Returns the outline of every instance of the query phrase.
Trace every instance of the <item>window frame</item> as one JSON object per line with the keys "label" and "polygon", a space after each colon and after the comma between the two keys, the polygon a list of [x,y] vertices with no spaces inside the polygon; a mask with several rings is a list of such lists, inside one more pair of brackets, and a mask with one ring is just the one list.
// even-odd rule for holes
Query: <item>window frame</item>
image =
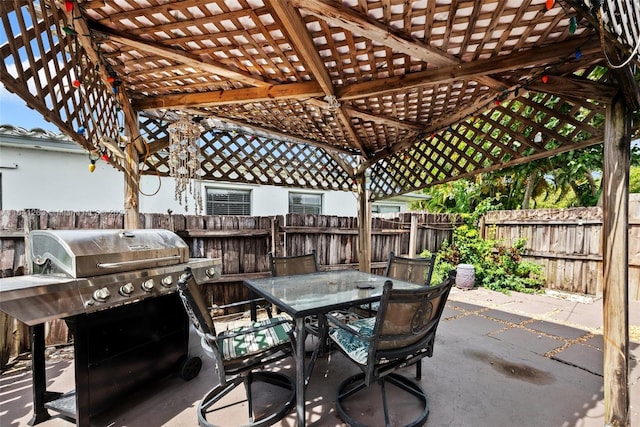
{"label": "window frame", "polygon": [[[218,215],[241,216],[251,216],[253,208],[253,193],[251,189],[232,188],[212,186],[205,186],[205,211],[207,215]],[[220,200],[217,204],[215,200],[210,200],[210,194],[212,197],[216,194],[226,194],[227,196],[230,194],[243,195],[246,200],[242,201],[235,201],[227,199],[226,202]],[[216,213],[215,205],[226,205],[226,213]],[[242,212],[234,212],[233,206],[239,207]]]}
{"label": "window frame", "polygon": [[[322,193],[314,193],[294,191],[288,191],[288,213],[292,214],[317,214],[322,215],[324,208],[324,198]],[[307,197],[311,197],[319,199],[319,204],[315,204],[301,203],[302,202],[295,203],[291,198],[296,196],[301,197],[300,201],[303,201]],[[299,206],[303,207],[301,210],[299,209],[292,210],[292,206]],[[309,207],[311,207],[311,211],[309,211]]]}

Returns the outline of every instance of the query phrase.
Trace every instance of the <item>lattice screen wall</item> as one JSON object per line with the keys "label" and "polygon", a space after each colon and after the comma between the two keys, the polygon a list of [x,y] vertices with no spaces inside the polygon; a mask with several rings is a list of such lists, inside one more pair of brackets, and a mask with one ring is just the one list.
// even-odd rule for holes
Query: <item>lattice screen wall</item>
{"label": "lattice screen wall", "polygon": [[73,24],[65,21],[66,17],[56,8],[45,7],[44,2],[32,1],[21,1],[16,9],[10,1],[0,1],[0,10],[6,39],[15,41],[3,45],[1,70],[5,87],[21,97],[33,108],[88,150],[98,150],[101,137],[117,138],[120,130],[118,105],[112,89],[102,82],[95,67],[87,59],[86,53],[78,43]]}
{"label": "lattice screen wall", "polygon": [[[251,134],[240,131],[231,131],[214,127],[203,131],[200,140],[201,153],[204,157],[202,164],[203,175],[201,179],[215,181],[224,181],[342,191],[356,191],[355,183],[352,178],[353,172],[347,170],[323,149],[311,145],[288,141],[282,141],[262,135]],[[165,149],[144,158],[141,173],[169,176],[168,153]],[[166,139],[168,135],[166,130],[167,122],[147,118],[142,124],[141,130],[145,138],[150,142]],[[356,168],[357,157],[340,154],[341,163]]]}
{"label": "lattice screen wall", "polygon": [[[425,137],[410,148],[380,161],[372,167],[370,189],[373,199],[387,198],[404,192],[417,190],[454,179],[509,166],[577,148],[592,145],[603,141],[605,107],[595,102],[581,105],[575,100],[538,92],[529,92],[523,96],[503,102],[491,109],[440,132]],[[598,81],[607,79],[608,73],[601,67],[593,67],[584,73],[585,77]]]}

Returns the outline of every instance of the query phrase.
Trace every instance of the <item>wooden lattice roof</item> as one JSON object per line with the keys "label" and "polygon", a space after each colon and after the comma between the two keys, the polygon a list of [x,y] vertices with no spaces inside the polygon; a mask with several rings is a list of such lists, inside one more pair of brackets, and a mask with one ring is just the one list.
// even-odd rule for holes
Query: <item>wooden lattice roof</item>
{"label": "wooden lattice roof", "polygon": [[371,197],[377,200],[450,180],[604,142],[604,109],[613,96],[622,91],[633,111],[639,109],[640,9],[638,2],[579,0],[206,0],[124,0],[24,1],[0,1],[7,42],[0,47],[3,60],[1,82],[89,151],[105,150],[115,168],[127,169],[123,147],[132,143],[137,151],[141,173],[168,175],[167,126],[185,114],[201,119],[204,179],[354,191],[357,173],[369,172]]}

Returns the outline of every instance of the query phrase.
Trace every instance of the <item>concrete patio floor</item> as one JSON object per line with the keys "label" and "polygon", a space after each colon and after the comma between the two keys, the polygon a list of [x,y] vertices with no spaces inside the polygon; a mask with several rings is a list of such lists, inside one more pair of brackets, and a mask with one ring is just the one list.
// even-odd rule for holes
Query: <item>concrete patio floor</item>
{"label": "concrete patio floor", "polygon": [[[465,291],[453,289],[438,330],[434,356],[423,361],[423,377],[421,383],[427,393],[431,410],[426,425],[430,427],[459,426],[487,427],[506,426],[604,426],[602,350],[602,299],[580,300],[563,296],[513,294],[509,296],[484,289]],[[215,377],[211,361],[203,357],[203,370],[194,380],[186,382],[173,375],[134,395],[116,407],[94,418],[92,425],[114,427],[197,426],[196,410],[199,399],[212,385]],[[307,426],[344,426],[335,411],[334,397],[337,384],[358,370],[338,353],[318,360],[307,393]],[[0,376],[0,427],[26,426],[31,416],[31,376],[27,369],[13,369]],[[640,302],[632,301],[629,306],[631,331],[629,374],[632,425],[640,425],[640,339]],[[47,364],[48,391],[67,391],[73,388],[73,360],[50,360]],[[363,400],[359,409],[375,426],[382,420],[382,405],[373,396]],[[222,426],[236,426],[244,405],[226,410],[217,420]],[[38,425],[44,427],[66,427],[72,424],[52,414],[53,418]],[[293,360],[288,360],[273,368],[293,374]],[[295,417],[292,412],[277,426],[295,426]],[[413,367],[406,369],[406,376],[413,376]]]}

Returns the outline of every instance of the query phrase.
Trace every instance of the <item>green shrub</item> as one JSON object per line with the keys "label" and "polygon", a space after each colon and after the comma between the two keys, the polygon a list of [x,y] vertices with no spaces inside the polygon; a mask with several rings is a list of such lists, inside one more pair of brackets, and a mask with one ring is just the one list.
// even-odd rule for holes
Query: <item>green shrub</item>
{"label": "green shrub", "polygon": [[[450,270],[455,269],[458,264],[473,264],[475,269],[475,283],[486,288],[506,293],[513,291],[528,293],[534,293],[540,290],[544,284],[541,266],[532,262],[521,260],[525,249],[526,239],[519,239],[510,247],[499,241],[481,239],[478,228],[469,224],[465,224],[454,228],[452,242],[445,241],[436,255],[436,262],[431,282],[433,284],[440,283],[446,279]],[[421,256],[430,256],[427,250]]]}

